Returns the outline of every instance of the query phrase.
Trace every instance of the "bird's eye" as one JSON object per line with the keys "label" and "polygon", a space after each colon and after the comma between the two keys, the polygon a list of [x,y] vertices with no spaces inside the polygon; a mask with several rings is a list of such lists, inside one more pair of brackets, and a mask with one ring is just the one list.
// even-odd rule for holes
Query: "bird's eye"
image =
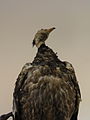
{"label": "bird's eye", "polygon": [[41,34],[40,39],[42,40],[46,40],[48,36],[46,35],[48,34],[42,33]]}

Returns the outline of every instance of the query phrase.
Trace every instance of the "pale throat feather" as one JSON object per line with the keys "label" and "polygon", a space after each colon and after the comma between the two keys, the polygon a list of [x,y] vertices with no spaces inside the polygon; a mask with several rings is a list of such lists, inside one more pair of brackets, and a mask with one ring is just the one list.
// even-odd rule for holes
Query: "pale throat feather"
{"label": "pale throat feather", "polygon": [[38,42],[36,44],[37,49],[38,48],[43,44],[45,44],[45,42],[43,41]]}

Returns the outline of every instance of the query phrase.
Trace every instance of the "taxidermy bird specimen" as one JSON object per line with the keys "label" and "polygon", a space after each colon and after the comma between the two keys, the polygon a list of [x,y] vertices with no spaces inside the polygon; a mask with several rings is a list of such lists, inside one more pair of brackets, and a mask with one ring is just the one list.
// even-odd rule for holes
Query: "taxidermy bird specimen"
{"label": "taxidermy bird specimen", "polygon": [[81,96],[79,86],[76,78],[74,69],[72,65],[68,62],[59,60],[58,56],[54,53],[52,49],[47,46],[46,46],[45,42],[47,39],[49,35],[55,28],[53,27],[54,28],[46,29],[42,29],[37,32],[33,40],[32,44],[37,47],[38,50],[36,55],[34,59],[31,63],[26,63],[22,69],[18,77],[16,82],[14,91],[13,96],[13,110],[14,120],[77,120],[78,115],[79,105],[81,98]]}

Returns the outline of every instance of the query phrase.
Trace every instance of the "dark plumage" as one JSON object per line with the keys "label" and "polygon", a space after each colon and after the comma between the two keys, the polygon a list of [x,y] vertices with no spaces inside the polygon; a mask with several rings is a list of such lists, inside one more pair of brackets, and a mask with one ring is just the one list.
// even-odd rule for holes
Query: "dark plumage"
{"label": "dark plumage", "polygon": [[13,112],[9,112],[9,113],[1,115],[0,118],[0,120],[6,120],[10,117],[12,117],[14,120],[14,117],[12,113]]}
{"label": "dark plumage", "polygon": [[[18,77],[16,83],[13,96],[14,96],[13,105],[13,111],[15,118],[15,120],[77,120],[79,105],[81,98],[80,90],[78,84],[75,74],[74,69],[70,63],[68,62],[63,61],[59,60],[57,56],[53,51],[52,49],[45,45],[45,39],[40,46],[39,46],[37,54],[32,63],[28,63],[23,67],[21,72]],[[40,38],[40,42],[42,41]]]}

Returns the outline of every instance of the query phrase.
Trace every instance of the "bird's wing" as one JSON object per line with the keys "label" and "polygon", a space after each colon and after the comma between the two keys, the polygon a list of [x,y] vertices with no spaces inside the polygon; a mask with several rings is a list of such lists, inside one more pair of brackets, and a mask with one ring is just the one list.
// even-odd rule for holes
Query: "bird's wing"
{"label": "bird's wing", "polygon": [[15,87],[13,95],[13,113],[15,120],[19,120],[19,114],[18,116],[19,112],[19,94],[22,89],[24,83],[27,77],[28,69],[30,69],[32,67],[31,64],[32,63],[26,63],[23,67],[19,75],[18,76],[17,80],[15,84]]}
{"label": "bird's wing", "polygon": [[26,63],[23,67],[19,75],[18,76],[16,83],[15,90],[15,92],[18,92],[21,88],[25,79],[27,78],[28,69],[32,68],[31,67],[31,63]]}
{"label": "bird's wing", "polygon": [[71,120],[77,120],[78,112],[79,108],[79,104],[81,100],[81,94],[78,82],[76,77],[74,68],[71,63],[70,63],[66,61],[64,61],[65,66],[66,66],[67,71],[66,75],[67,74],[69,78],[68,77],[69,81],[71,81],[73,83],[76,94],[75,99],[76,97],[75,104],[75,110],[73,114],[72,115]]}
{"label": "bird's wing", "polygon": [[73,83],[77,92],[77,95],[80,102],[81,100],[81,94],[78,82],[76,77],[74,68],[71,63],[65,61],[67,70],[69,71],[67,72],[69,76],[71,79],[71,80]]}

